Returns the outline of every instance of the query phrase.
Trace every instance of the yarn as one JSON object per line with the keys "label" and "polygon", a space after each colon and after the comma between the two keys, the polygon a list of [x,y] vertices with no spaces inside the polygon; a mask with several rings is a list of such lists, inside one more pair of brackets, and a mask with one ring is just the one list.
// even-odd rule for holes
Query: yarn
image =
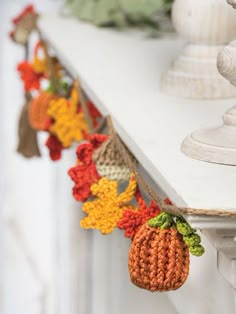
{"label": "yarn", "polygon": [[50,93],[46,92],[41,92],[38,96],[31,101],[29,108],[29,121],[32,127],[36,130],[49,130],[51,122],[51,119],[47,112],[50,101],[56,98],[56,96]]}
{"label": "yarn", "polygon": [[29,14],[34,14],[38,15],[36,13],[33,5],[29,5],[25,7],[21,13],[14,18],[12,19],[12,23],[16,25],[25,17]]}
{"label": "yarn", "polygon": [[126,209],[123,214],[122,218],[120,220],[117,224],[117,227],[124,230],[125,231],[124,236],[125,234],[125,237],[133,239],[134,236],[140,228],[145,222],[151,218],[156,216],[160,213],[160,209],[157,205],[152,199],[149,206],[150,207],[148,207],[143,199],[141,194],[139,190],[137,190],[135,196],[139,206],[139,208],[135,208],[134,210],[130,209]]}
{"label": "yarn", "polygon": [[13,19],[12,20],[12,21],[14,28],[10,33],[10,38],[19,44],[26,45],[28,40],[28,38],[33,29],[35,29],[38,16],[38,15],[35,11],[33,6],[29,5],[17,16]]}
{"label": "yarn", "polygon": [[77,148],[76,153],[78,161],[78,165],[69,169],[68,173],[71,178],[75,183],[75,184],[72,190],[73,195],[76,200],[82,202],[86,200],[90,197],[91,193],[90,188],[93,183],[97,182],[100,178],[95,165],[92,159],[92,154],[93,156],[94,149],[98,148],[103,142],[107,140],[107,135],[97,134],[92,135],[87,136],[90,142],[80,144]]}
{"label": "yarn", "polygon": [[30,97],[26,97],[26,99],[25,103],[22,108],[19,119],[18,128],[18,141],[17,152],[24,156],[26,158],[30,158],[36,156],[41,156],[40,151],[38,145],[37,136],[36,132],[31,126],[28,119],[28,114]]}
{"label": "yarn", "polygon": [[75,96],[72,96],[71,102],[65,98],[60,98],[56,100],[52,100],[49,105],[47,113],[54,121],[50,128],[50,132],[58,137],[63,146],[63,147],[67,148],[71,146],[74,141],[81,141],[84,137],[83,133],[88,131],[88,127],[85,120],[83,112],[78,112],[77,108],[77,104],[75,100]]}
{"label": "yarn", "polygon": [[166,291],[175,290],[181,287],[187,279],[189,271],[189,251],[187,246],[183,240],[182,237],[175,228],[164,229],[151,227],[146,222],[139,230],[136,234],[131,244],[129,252],[129,260],[128,264],[131,282],[139,287],[153,292],[156,291]]}
{"label": "yarn", "polygon": [[46,146],[47,148],[48,146],[50,158],[54,161],[56,161],[60,159],[61,158],[61,154],[63,147],[61,143],[56,136],[50,134],[45,144]]}
{"label": "yarn", "polygon": [[108,140],[101,145],[101,147],[95,151],[93,155],[93,159],[96,165],[97,169],[98,172],[101,177],[105,177],[111,180],[124,181],[128,180],[131,172],[129,167],[125,164],[121,154],[120,153],[116,146],[112,136],[110,136]]}
{"label": "yarn", "polygon": [[106,178],[102,178],[96,183],[91,186],[92,195],[97,198],[93,201],[84,203],[83,207],[83,211],[89,215],[80,221],[81,227],[87,229],[95,229],[100,230],[102,234],[108,234],[112,232],[121,218],[123,213],[126,208],[133,208],[133,206],[128,204],[134,196],[136,188],[136,182],[133,173],[130,178],[129,184],[125,191],[119,195],[117,190],[118,188],[118,181],[111,181]]}
{"label": "yarn", "polygon": [[29,62],[24,61],[19,64],[18,63],[17,69],[20,75],[22,82],[23,80],[24,88],[25,92],[29,92],[34,89],[37,90],[41,89],[40,88],[40,81],[43,77],[43,74],[39,73],[39,74],[35,72],[32,66]]}
{"label": "yarn", "polygon": [[100,112],[99,111],[90,100],[89,102],[88,100],[87,104],[88,110],[92,120],[93,124],[93,126],[94,128],[98,126],[98,120],[102,117]]}
{"label": "yarn", "polygon": [[183,239],[189,248],[190,253],[195,256],[201,256],[203,255],[205,251],[204,247],[199,243],[201,243],[201,239],[199,235],[196,234],[196,230],[191,227],[185,220],[183,217],[180,217],[176,218],[176,227],[178,231],[183,237]]}
{"label": "yarn", "polygon": [[96,167],[93,162],[88,165],[84,164],[80,164],[72,168],[68,171],[68,173],[71,178],[75,183],[75,184],[72,190],[72,193],[74,197],[77,201],[82,202],[86,201],[90,196],[91,195],[90,188],[93,183],[98,181],[100,178],[99,174],[97,172]]}
{"label": "yarn", "polygon": [[200,256],[204,253],[204,249],[200,244],[201,240],[200,236],[196,234],[196,230],[191,227],[186,220],[182,217],[176,217],[166,212],[162,212],[161,214],[156,217],[149,220],[148,225],[155,228],[159,227],[162,229],[171,228],[169,227],[174,227],[183,238],[183,240],[187,245],[191,254],[196,256]]}

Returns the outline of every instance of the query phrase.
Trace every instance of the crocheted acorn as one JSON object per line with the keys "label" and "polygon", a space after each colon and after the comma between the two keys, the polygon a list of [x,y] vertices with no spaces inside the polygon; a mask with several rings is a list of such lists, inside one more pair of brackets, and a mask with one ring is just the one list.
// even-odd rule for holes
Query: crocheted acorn
{"label": "crocheted acorn", "polygon": [[16,43],[24,45],[27,43],[29,35],[36,27],[36,26],[38,15],[35,11],[33,6],[29,5],[17,16],[11,21],[14,25],[14,29],[10,32],[10,36]]}
{"label": "crocheted acorn", "polygon": [[152,227],[147,223],[142,226],[136,234],[131,244],[129,255],[129,260],[128,264],[131,281],[138,287],[154,292],[155,291],[166,291],[175,290],[181,287],[187,279],[189,272],[189,251],[187,246],[182,237],[174,227],[170,226],[170,220],[166,217],[160,217],[161,227]]}
{"label": "crocheted acorn", "polygon": [[51,119],[47,112],[50,101],[56,99],[56,96],[48,92],[41,92],[39,95],[30,102],[29,111],[29,120],[32,127],[36,130],[48,130],[50,126]]}
{"label": "crocheted acorn", "polygon": [[83,207],[83,211],[89,215],[80,221],[81,227],[87,229],[95,229],[100,230],[102,234],[108,234],[112,232],[116,226],[126,208],[132,208],[133,206],[129,204],[134,196],[137,184],[134,175],[131,174],[129,184],[125,191],[118,195],[118,185],[117,181],[111,181],[106,178],[102,178],[96,183],[91,186],[91,191],[93,196],[96,197],[94,201],[84,203]]}
{"label": "crocheted acorn", "polygon": [[110,180],[125,181],[129,179],[131,173],[130,169],[125,163],[123,159],[123,157],[117,148],[114,141],[112,136],[110,136],[108,140],[98,149],[94,152],[93,157],[93,161],[95,162],[97,170],[100,176],[108,178]]}

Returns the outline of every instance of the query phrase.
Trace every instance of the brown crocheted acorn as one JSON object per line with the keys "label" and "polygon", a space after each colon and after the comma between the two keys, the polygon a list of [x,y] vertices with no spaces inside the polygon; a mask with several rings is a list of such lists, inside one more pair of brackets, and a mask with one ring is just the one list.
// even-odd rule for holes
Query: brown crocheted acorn
{"label": "brown crocheted acorn", "polygon": [[51,120],[48,114],[47,113],[48,107],[51,100],[55,99],[55,95],[52,94],[48,92],[42,92],[42,93],[31,101],[29,109],[29,121],[33,129],[38,130],[46,130],[49,128],[50,120]]}
{"label": "brown crocheted acorn", "polygon": [[97,170],[100,176],[108,178],[110,180],[124,181],[129,180],[130,175],[131,173],[130,169],[125,163],[121,154],[117,148],[113,138],[111,135],[108,140],[101,145],[94,153],[93,156],[93,161],[95,162]]}
{"label": "brown crocheted acorn", "polygon": [[175,290],[181,287],[187,279],[189,271],[189,249],[176,229],[172,227],[165,229],[150,227],[148,224],[144,224],[139,230],[135,236],[129,252],[129,270],[131,281],[138,287],[152,291],[164,291]]}

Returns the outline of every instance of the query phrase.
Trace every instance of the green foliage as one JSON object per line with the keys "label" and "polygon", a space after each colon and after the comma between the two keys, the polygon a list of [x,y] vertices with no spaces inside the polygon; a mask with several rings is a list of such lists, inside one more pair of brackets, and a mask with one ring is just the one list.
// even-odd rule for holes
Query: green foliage
{"label": "green foliage", "polygon": [[107,26],[111,25],[115,26],[122,27],[129,25],[143,26],[146,25],[157,28],[161,25],[158,22],[157,15],[167,15],[171,7],[173,0],[65,0],[67,5],[70,7],[73,14],[83,20],[88,21],[100,26]]}

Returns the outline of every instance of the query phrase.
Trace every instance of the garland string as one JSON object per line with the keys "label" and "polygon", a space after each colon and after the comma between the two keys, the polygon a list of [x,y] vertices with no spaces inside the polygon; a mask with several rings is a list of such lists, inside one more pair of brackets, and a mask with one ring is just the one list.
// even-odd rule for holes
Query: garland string
{"label": "garland string", "polygon": [[115,129],[112,121],[111,116],[107,116],[106,120],[109,130],[109,132],[113,137],[117,147],[124,160],[124,161],[131,170],[135,174],[138,184],[143,187],[143,188],[147,193],[162,209],[162,210],[175,215],[175,216],[188,215],[208,216],[231,217],[236,217],[236,210],[210,209],[209,210],[205,209],[201,209],[185,207],[178,207],[175,205],[170,204],[166,204],[160,197],[143,178],[138,172],[137,167],[137,162],[128,150],[125,145],[120,138]]}

